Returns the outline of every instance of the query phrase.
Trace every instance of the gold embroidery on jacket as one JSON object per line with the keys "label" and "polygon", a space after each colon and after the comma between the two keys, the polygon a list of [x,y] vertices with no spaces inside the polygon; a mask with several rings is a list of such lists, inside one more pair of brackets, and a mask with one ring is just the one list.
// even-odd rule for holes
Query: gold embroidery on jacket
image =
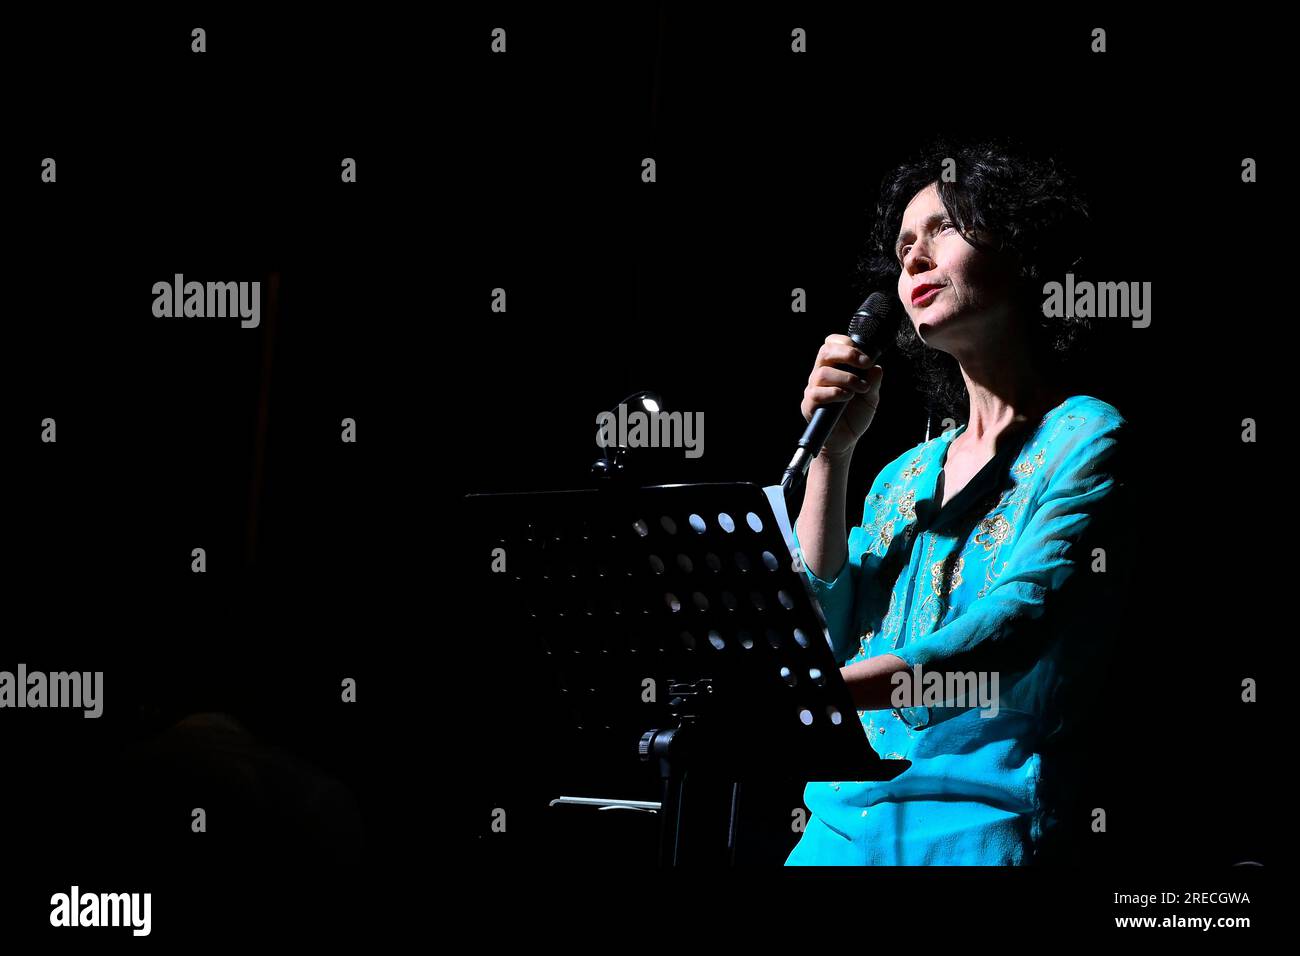
{"label": "gold embroidery on jacket", "polygon": [[996,514],[981,521],[978,526],[978,530],[973,539],[975,543],[982,545],[985,551],[989,551],[1007,539],[1013,531],[1013,527],[1003,514]]}
{"label": "gold embroidery on jacket", "polygon": [[878,534],[879,552],[882,555],[887,552],[892,542],[893,534],[893,528],[892,524],[886,524],[881,527]]}
{"label": "gold embroidery on jacket", "polygon": [[950,555],[947,559],[936,561],[931,565],[931,583],[934,594],[942,598],[951,594],[954,589],[963,583],[962,574],[965,561],[964,556]]}
{"label": "gold embroidery on jacket", "polygon": [[894,587],[891,591],[888,608],[879,628],[879,635],[887,640],[881,645],[887,647],[892,646],[897,648],[897,644],[892,641],[892,637],[897,631],[900,624],[901,609],[897,604],[897,593],[898,583],[896,582]]}
{"label": "gold embroidery on jacket", "polygon": [[1033,474],[1034,470],[1044,462],[1045,453],[1041,448],[1033,458],[1026,459],[1018,464],[1014,470],[1015,474],[1022,477],[1027,477]]}

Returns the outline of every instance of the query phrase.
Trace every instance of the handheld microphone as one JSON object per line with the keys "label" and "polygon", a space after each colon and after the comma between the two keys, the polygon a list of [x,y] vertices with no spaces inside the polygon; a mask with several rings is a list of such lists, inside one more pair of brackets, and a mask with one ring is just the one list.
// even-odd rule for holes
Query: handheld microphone
{"label": "handheld microphone", "polygon": [[[876,291],[866,299],[852,317],[848,333],[855,347],[869,356],[874,364],[893,342],[902,316],[896,299]],[[788,503],[802,486],[812,461],[816,457],[841,416],[848,401],[818,407],[798,443],[798,447],[781,480],[781,487]],[[847,366],[835,366],[860,376],[864,370]]]}

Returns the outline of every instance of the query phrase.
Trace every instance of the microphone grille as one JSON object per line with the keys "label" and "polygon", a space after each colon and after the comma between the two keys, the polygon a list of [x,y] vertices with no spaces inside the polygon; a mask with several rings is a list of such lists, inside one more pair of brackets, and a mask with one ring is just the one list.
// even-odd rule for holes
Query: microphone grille
{"label": "microphone grille", "polygon": [[899,317],[895,305],[895,299],[880,292],[872,292],[851,318],[849,332],[850,338],[877,341],[882,334],[891,335]]}

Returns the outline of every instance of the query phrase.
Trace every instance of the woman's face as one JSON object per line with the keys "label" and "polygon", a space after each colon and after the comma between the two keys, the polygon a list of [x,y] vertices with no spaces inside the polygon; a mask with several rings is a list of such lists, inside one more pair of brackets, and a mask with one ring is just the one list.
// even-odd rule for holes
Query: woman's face
{"label": "woman's face", "polygon": [[980,250],[966,241],[945,209],[934,183],[917,193],[904,212],[895,251],[902,266],[897,291],[919,337],[925,344],[961,358],[963,353],[996,343],[1007,332],[1011,317],[1011,296],[1013,273],[1003,258]]}

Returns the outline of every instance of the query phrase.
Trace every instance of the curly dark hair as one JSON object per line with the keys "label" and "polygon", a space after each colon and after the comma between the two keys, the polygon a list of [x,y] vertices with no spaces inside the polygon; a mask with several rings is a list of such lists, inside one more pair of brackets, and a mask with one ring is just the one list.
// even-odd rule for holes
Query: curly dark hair
{"label": "curly dark hair", "polygon": [[[1043,283],[1063,280],[1066,272],[1076,270],[1084,262],[1090,239],[1088,205],[1073,177],[1059,167],[1054,157],[1036,156],[1016,142],[1001,138],[961,144],[938,139],[925,146],[914,158],[885,175],[866,248],[857,265],[857,291],[864,296],[870,291],[895,289],[901,269],[894,250],[903,214],[914,195],[934,183],[946,210],[963,237],[976,248],[1010,254],[1019,265],[1014,307],[1020,315],[1037,319],[1027,323],[1034,359],[1054,376],[1067,379],[1086,346],[1092,326],[1087,318],[1048,318],[1043,315]],[[969,399],[957,359],[921,342],[910,321],[902,321],[895,345],[912,365],[918,387],[930,412],[962,422],[967,419]],[[941,174],[947,159],[955,161],[955,181],[945,182]]]}

